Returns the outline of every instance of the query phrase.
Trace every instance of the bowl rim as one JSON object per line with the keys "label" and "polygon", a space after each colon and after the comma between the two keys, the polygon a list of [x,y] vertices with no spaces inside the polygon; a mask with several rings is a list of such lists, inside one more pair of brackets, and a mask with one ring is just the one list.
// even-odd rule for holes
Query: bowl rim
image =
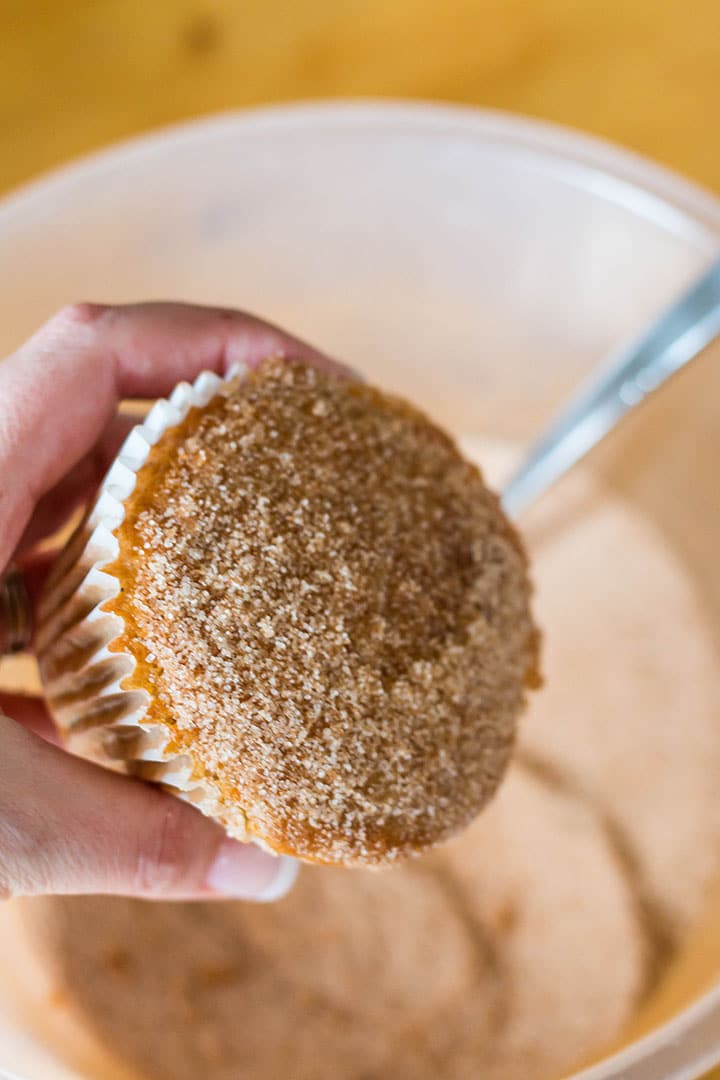
{"label": "bowl rim", "polygon": [[388,127],[414,129],[426,134],[466,134],[485,144],[492,142],[546,156],[548,169],[553,162],[564,166],[563,180],[574,179],[582,186],[667,229],[690,233],[700,248],[711,253],[720,241],[720,199],[707,189],[667,167],[601,137],[560,124],[499,110],[421,100],[360,97],[298,101],[229,110],[158,127],[108,144],[42,172],[0,194],[0,227],[52,196],[120,166],[155,156],[159,148],[172,149],[218,134],[236,135],[291,126],[317,129],[341,123],[343,127]]}
{"label": "bowl rim", "polygon": [[[410,130],[430,136],[458,134],[537,155],[532,167],[554,172],[562,179],[619,205],[694,244],[700,255],[709,258],[720,249],[720,199],[699,184],[631,150],[567,126],[507,112],[462,105],[378,97],[363,97],[291,102],[229,110],[164,126],[115,142],[46,171],[0,195],[0,237],[4,228],[18,225],[26,214],[47,207],[48,201],[120,168],[154,157],[159,151],[177,148],[214,136],[236,137],[264,130],[343,127]],[[716,1021],[720,1008],[720,982],[672,1018],[640,1038],[572,1076],[572,1080],[609,1080],[613,1077],[659,1077],[661,1072],[645,1073],[647,1066],[673,1069],[661,1074],[668,1080],[687,1080],[720,1062],[720,1027],[712,1050],[695,1047],[692,1061],[663,1060],[669,1047],[679,1048],[697,1031]]]}

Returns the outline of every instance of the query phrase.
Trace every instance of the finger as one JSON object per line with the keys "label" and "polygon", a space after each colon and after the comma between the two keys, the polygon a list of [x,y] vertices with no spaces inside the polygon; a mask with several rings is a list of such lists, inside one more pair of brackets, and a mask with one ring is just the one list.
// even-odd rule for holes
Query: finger
{"label": "finger", "polygon": [[58,733],[43,701],[39,698],[21,694],[0,693],[0,713],[10,716],[27,730],[37,734],[46,741],[57,745],[59,741]]}
{"label": "finger", "polygon": [[56,533],[67,523],[74,512],[90,500],[115,458],[130,431],[142,419],[141,414],[124,414],[114,416],[93,449],[78,462],[56,485],[41,498],[33,513],[15,553],[14,558],[30,550],[41,541]]}
{"label": "finger", "polygon": [[291,886],[298,865],[292,859],[273,857],[253,845],[242,845],[228,839],[220,827],[185,803],[154,786],[112,773],[48,744],[0,714],[0,895],[10,896],[55,893],[109,893],[148,898],[177,899],[231,897],[265,901],[279,898]]}
{"label": "finger", "polygon": [[314,347],[274,325],[242,311],[171,302],[154,302],[117,306],[83,304],[70,308],[65,317],[93,328],[97,339],[101,338],[115,351],[121,385],[121,398],[152,398],[166,394],[180,381],[194,378],[200,371],[209,370],[223,373],[239,362],[252,369],[269,356],[303,359],[335,374],[351,376],[349,369],[326,356]]}
{"label": "finger", "polygon": [[270,354],[305,358],[315,363],[341,370],[304,343],[251,316],[239,312],[165,303],[109,307],[85,304],[63,309],[17,352],[0,365],[0,567],[4,566],[19,542],[37,502],[96,444],[121,398],[153,397],[167,393],[178,381],[194,378],[202,369],[223,372],[238,361],[253,366]]}

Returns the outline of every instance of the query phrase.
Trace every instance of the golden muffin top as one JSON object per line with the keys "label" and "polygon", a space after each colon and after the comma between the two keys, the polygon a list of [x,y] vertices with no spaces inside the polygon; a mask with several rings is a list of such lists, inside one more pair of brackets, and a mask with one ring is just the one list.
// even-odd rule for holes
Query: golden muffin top
{"label": "golden muffin top", "polygon": [[124,685],[151,691],[149,719],[169,726],[174,745],[190,754],[198,777],[212,778],[225,804],[242,810],[248,834],[275,850],[313,861],[373,865],[428,848],[470,822],[494,792],[507,766],[525,687],[536,679],[537,637],[530,613],[526,559],[518,538],[476,468],[463,459],[452,440],[405,402],[299,363],[268,361],[164,434],[143,467],[119,532],[121,593],[108,606],[126,620],[122,642],[139,664]]}

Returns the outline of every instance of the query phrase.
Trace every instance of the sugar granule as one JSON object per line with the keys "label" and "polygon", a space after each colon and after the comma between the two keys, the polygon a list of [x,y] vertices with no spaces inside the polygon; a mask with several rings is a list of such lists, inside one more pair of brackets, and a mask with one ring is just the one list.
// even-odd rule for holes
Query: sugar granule
{"label": "sugar granule", "polygon": [[244,813],[250,830],[275,848],[320,861],[375,865],[433,845],[471,820],[495,790],[508,761],[524,689],[535,670],[536,634],[531,620],[525,557],[516,536],[475,468],[462,458],[451,440],[410,407],[363,385],[347,383],[304,365],[272,361],[164,435],[141,472],[120,533],[124,588],[116,606],[126,621],[125,645],[138,659],[138,679],[153,692],[152,718],[170,724],[175,741]]}

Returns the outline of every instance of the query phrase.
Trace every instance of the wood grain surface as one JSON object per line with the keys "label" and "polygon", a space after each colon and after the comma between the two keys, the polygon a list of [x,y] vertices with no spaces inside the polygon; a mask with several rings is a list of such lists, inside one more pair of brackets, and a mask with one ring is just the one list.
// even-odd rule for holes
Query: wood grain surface
{"label": "wood grain surface", "polygon": [[247,0],[0,0],[0,190],[5,190],[59,162],[126,136],[185,118],[254,103],[329,96],[380,95],[445,99],[516,111],[583,128],[633,147],[720,191],[720,141],[716,135],[720,89],[720,4],[713,0],[497,0]]}

